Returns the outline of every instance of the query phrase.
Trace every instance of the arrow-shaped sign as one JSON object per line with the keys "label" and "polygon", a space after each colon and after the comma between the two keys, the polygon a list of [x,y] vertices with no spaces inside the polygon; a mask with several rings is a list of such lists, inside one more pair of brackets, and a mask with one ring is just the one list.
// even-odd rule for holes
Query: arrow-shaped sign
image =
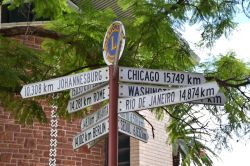
{"label": "arrow-shaped sign", "polygon": [[[119,88],[119,96],[122,97],[134,97],[139,96],[156,93],[166,91],[174,88],[172,88],[167,87],[163,86],[148,85],[134,84],[120,83]],[[190,103],[199,104],[220,105],[224,105],[226,102],[226,98],[224,94],[220,92],[214,97],[208,98],[200,100],[192,101],[188,102]]]}
{"label": "arrow-shaped sign", "polygon": [[104,86],[103,88],[100,88],[96,90],[79,97],[75,98],[70,100],[68,104],[67,109],[69,113],[75,112],[79,110],[83,109],[87,107],[98,103],[108,99],[109,97],[109,91],[108,86]]}
{"label": "arrow-shaped sign", "polygon": [[[108,104],[106,105],[90,115],[87,116],[83,118],[83,120],[81,122],[81,129],[82,131],[94,126],[95,125],[101,121],[105,120],[104,119],[108,118],[109,114],[109,106]],[[141,127],[145,127],[145,125],[144,120],[142,116],[135,112],[126,112],[124,113],[119,113],[118,116],[128,121],[133,124]]]}
{"label": "arrow-shaped sign", "polygon": [[93,113],[92,114],[87,116],[84,118],[83,119],[81,122],[81,130],[85,130],[89,128],[98,123],[104,119],[108,118],[109,114],[109,111],[108,104],[106,105],[97,111]]}
{"label": "arrow-shaped sign", "polygon": [[93,126],[93,127],[81,132],[82,133],[77,134],[73,139],[73,141],[72,143],[73,149],[76,149],[90,142],[95,140],[108,133],[109,129],[107,128],[109,127],[108,118],[103,121]]}
{"label": "arrow-shaped sign", "polygon": [[[109,133],[109,121],[107,117],[106,119],[83,131],[75,136],[72,143],[73,149],[76,149],[91,142],[96,140],[101,137]],[[128,121],[120,117],[118,119],[118,131],[125,134],[135,138],[144,142],[147,142],[149,137],[146,129],[144,128],[131,123]]]}
{"label": "arrow-shaped sign", "polygon": [[182,85],[180,86],[189,85],[195,85],[205,83],[205,79],[203,75],[204,74],[196,73],[190,73],[184,72],[170,71],[158,70],[148,69],[136,68],[120,67],[119,70],[119,80],[125,82],[144,83],[154,84],[163,85]]}
{"label": "arrow-shaped sign", "polygon": [[216,96],[219,90],[219,87],[216,82],[209,82],[211,83],[207,83],[199,85],[181,88],[162,92],[151,94],[136,97],[124,98],[118,99],[118,108],[119,112],[126,112],[139,110],[158,107],[164,106],[181,103],[197,100],[203,99]]}
{"label": "arrow-shaped sign", "polygon": [[61,77],[45,81],[24,85],[21,91],[21,96],[24,98],[32,97],[62,91],[82,86],[87,85],[108,81],[109,77],[108,67],[104,67],[106,68],[102,68],[86,72],[78,73],[78,74]]}
{"label": "arrow-shaped sign", "polygon": [[70,90],[70,98],[75,98],[89,92],[99,88],[107,84],[107,82],[103,82],[99,83],[88,85],[83,86],[71,89]]}
{"label": "arrow-shaped sign", "polygon": [[119,118],[118,120],[118,124],[119,132],[123,133],[127,135],[135,138],[144,142],[147,142],[149,137],[146,129],[142,127],[135,125],[126,120],[122,118]]}

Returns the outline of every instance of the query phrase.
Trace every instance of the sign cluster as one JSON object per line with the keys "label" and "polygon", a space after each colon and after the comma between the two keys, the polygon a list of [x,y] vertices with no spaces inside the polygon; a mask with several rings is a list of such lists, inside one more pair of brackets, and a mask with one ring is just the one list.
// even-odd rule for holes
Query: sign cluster
{"label": "sign cluster", "polygon": [[[145,127],[144,118],[137,113],[136,111],[182,103],[224,105],[226,101],[225,95],[219,91],[219,87],[216,82],[210,82],[206,83],[204,76],[200,73],[181,72],[165,70],[161,70],[137,68],[117,67],[119,72],[119,89],[118,110],[118,131],[147,143],[149,137]],[[22,88],[21,93],[23,98],[38,96],[70,89],[70,98],[67,108],[68,112],[72,113],[101,102],[108,100],[110,95],[108,82],[109,80],[109,71],[107,67],[54,79],[26,85]],[[74,150],[88,143],[88,147],[92,147],[99,139],[109,133],[109,103],[92,114],[85,117],[81,122],[81,132],[74,137],[72,144]],[[104,44],[104,57],[105,61],[108,65],[113,64],[117,55],[120,59],[125,43],[125,31],[120,22],[115,22],[106,33]]]}

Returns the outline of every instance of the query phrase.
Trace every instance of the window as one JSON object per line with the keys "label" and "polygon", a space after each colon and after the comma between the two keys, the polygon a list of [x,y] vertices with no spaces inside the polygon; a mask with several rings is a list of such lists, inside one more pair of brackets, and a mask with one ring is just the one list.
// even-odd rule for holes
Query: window
{"label": "window", "polygon": [[0,7],[2,7],[1,14],[1,23],[5,23],[22,22],[39,21],[45,21],[49,19],[40,19],[35,18],[34,12],[33,14],[32,11],[33,7],[32,4],[28,4],[24,4],[22,7],[14,9],[15,10],[8,10],[8,4],[5,4]]}

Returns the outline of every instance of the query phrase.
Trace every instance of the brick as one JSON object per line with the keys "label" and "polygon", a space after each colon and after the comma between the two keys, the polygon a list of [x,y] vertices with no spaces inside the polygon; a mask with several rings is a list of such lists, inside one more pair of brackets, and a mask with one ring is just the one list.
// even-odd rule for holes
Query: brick
{"label": "brick", "polygon": [[12,155],[13,154],[7,153],[1,153],[0,156],[0,162],[10,162]]}
{"label": "brick", "polygon": [[40,160],[40,163],[46,163],[47,164],[49,160],[49,157],[45,158],[45,157],[41,158],[40,158],[39,162]]}
{"label": "brick", "polygon": [[27,128],[21,128],[21,132],[24,133],[33,133],[33,129]]}
{"label": "brick", "polygon": [[69,156],[70,156],[74,153],[73,150],[62,150],[62,155]]}
{"label": "brick", "polygon": [[0,143],[0,148],[1,146],[0,153],[2,148],[3,150],[5,147],[5,149],[9,147],[9,145],[5,143]]}
{"label": "brick", "polygon": [[88,160],[82,159],[82,165],[86,166],[84,165],[89,166],[91,165],[91,160]]}
{"label": "brick", "polygon": [[1,125],[0,123],[0,132],[4,132],[4,125]]}
{"label": "brick", "polygon": [[[5,164],[5,166],[16,166],[16,164],[14,163],[9,163]],[[1,163],[0,162],[0,164],[1,164]]]}
{"label": "brick", "polygon": [[5,124],[5,131],[9,131],[20,132],[20,125],[9,124]]}
{"label": "brick", "polygon": [[26,138],[24,143],[24,147],[27,148],[35,148],[36,147],[36,143],[35,139]]}
{"label": "brick", "polygon": [[77,161],[67,160],[63,160],[62,164],[63,162],[63,165],[75,165],[75,162]]}
{"label": "brick", "polygon": [[40,150],[49,150],[50,146],[49,148],[49,145],[37,145],[37,149]]}
{"label": "brick", "polygon": [[27,138],[31,138],[33,135],[34,134],[28,133],[14,133],[14,137]]}
{"label": "brick", "polygon": [[0,140],[14,140],[13,132],[0,132]]}
{"label": "brick", "polygon": [[18,149],[18,148],[22,148],[24,146],[20,144],[9,144],[9,148]]}
{"label": "brick", "polygon": [[49,145],[50,144],[50,140],[44,139],[37,139],[37,144],[44,145]]}
{"label": "brick", "polygon": [[24,158],[24,154],[16,153],[14,153],[12,157],[13,158]]}
{"label": "brick", "polygon": [[15,138],[17,144],[24,144],[24,140],[26,139],[22,138]]}

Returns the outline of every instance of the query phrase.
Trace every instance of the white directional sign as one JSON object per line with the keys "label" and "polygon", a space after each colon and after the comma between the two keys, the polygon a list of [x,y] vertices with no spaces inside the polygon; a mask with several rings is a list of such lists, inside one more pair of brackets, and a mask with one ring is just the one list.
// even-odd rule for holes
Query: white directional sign
{"label": "white directional sign", "polygon": [[99,88],[107,84],[107,82],[101,82],[103,83],[99,83],[87,85],[71,89],[70,90],[70,98],[75,98],[89,92]]}
{"label": "white directional sign", "polygon": [[153,86],[149,85],[135,84],[120,83],[119,86],[119,97],[132,97],[145,95],[149,94],[156,93],[172,89],[174,88],[172,88],[161,86]]}
{"label": "white directional sign", "polygon": [[[161,86],[153,86],[149,85],[133,84],[121,83],[119,86],[119,96],[122,97],[132,97],[145,95],[149,94],[156,93],[169,90],[174,88],[172,88]],[[214,97],[209,98],[193,101],[188,102],[190,103],[201,104],[220,105],[224,105],[226,102],[226,98],[224,94],[220,92]]]}
{"label": "white directional sign", "polygon": [[193,101],[192,102],[192,103],[201,104],[217,105],[219,105],[223,106],[226,102],[226,98],[224,94],[220,92],[216,94],[216,96],[204,99]]}
{"label": "white directional sign", "polygon": [[147,142],[149,137],[146,129],[139,126],[133,124],[126,120],[122,118],[119,118],[118,120],[118,124],[119,132],[120,132],[135,138],[144,142]]}
{"label": "white directional sign", "polygon": [[106,81],[108,81],[109,77],[108,67],[104,67],[106,68],[102,68],[86,72],[84,72],[76,74],[63,77],[61,77],[49,80],[36,83],[28,84],[29,85],[24,85],[21,91],[21,95],[24,99],[25,98],[42,95],[61,91],[78,87],[86,85],[98,83]]}
{"label": "white directional sign", "polygon": [[[89,143],[91,143],[91,144],[97,141],[98,139],[99,138],[109,133],[109,121],[107,117],[106,119],[83,131],[75,136],[72,143],[73,149],[76,149],[80,147]],[[118,131],[125,134],[135,138],[144,142],[147,142],[148,138],[148,134],[146,129],[139,126],[135,125],[124,119],[119,117],[118,120]]]}
{"label": "white directional sign", "polygon": [[197,73],[192,73],[182,72],[172,71],[156,70],[150,69],[134,68],[120,67],[119,70],[119,79],[120,81],[129,82],[142,83],[146,83],[164,85],[195,85],[204,83],[205,81],[203,74]]}
{"label": "white directional sign", "polygon": [[145,109],[149,108],[153,108],[157,107],[170,105],[175,104],[182,103],[190,101],[203,99],[216,96],[219,90],[219,87],[216,82],[209,82],[211,83],[206,83],[204,84],[187,87],[171,90],[157,93],[140,96],[136,97],[124,98],[118,99],[118,111],[121,112],[126,112]]}
{"label": "white directional sign", "polygon": [[144,128],[145,127],[144,118],[142,116],[135,112],[120,112],[122,113],[118,113],[118,116],[128,121],[133,124]]}
{"label": "white directional sign", "polygon": [[109,111],[108,104],[106,105],[97,111],[86,117],[81,121],[81,130],[85,130],[85,129],[89,128],[98,123],[104,119],[108,118],[109,114]]}
{"label": "white directional sign", "polygon": [[84,95],[70,100],[68,104],[67,109],[69,113],[75,112],[82,109],[92,105],[103,101],[108,99],[109,97],[109,91],[108,86],[104,86],[106,87],[100,88],[94,91]]}
{"label": "white directional sign", "polygon": [[72,143],[73,149],[76,149],[94,140],[95,140],[108,133],[109,129],[108,130],[109,125],[109,121],[110,120],[106,119],[105,120],[84,131],[83,131],[77,135],[73,138],[73,142]]}
{"label": "white directional sign", "polygon": [[[109,114],[109,106],[108,104],[106,105],[97,111],[86,117],[81,121],[81,130],[85,130],[89,128],[98,123],[104,119],[108,118]],[[144,120],[142,116],[135,112],[126,112],[124,113],[119,113],[118,116],[128,121],[133,124],[141,127],[145,127],[145,125]]]}

